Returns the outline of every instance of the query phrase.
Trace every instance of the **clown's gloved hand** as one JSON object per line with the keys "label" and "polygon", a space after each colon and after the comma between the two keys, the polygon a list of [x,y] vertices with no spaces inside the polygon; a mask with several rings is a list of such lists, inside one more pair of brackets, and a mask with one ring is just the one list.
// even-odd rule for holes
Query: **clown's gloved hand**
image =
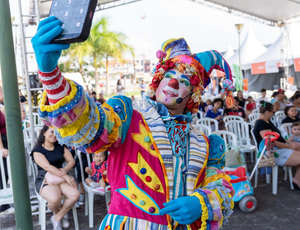
{"label": "clown's gloved hand", "polygon": [[63,29],[61,26],[62,22],[54,17],[56,16],[52,16],[45,19],[40,22],[35,36],[31,39],[32,44],[35,54],[39,70],[42,72],[50,72],[55,69],[62,50],[69,48],[70,44],[58,44],[50,43],[51,41],[62,33]]}
{"label": "clown's gloved hand", "polygon": [[198,198],[194,196],[184,196],[186,197],[181,197],[177,199],[164,204],[165,208],[161,209],[160,213],[158,214],[162,215],[167,214],[171,216],[174,220],[181,224],[186,225],[191,224],[200,218],[202,213],[202,207]]}

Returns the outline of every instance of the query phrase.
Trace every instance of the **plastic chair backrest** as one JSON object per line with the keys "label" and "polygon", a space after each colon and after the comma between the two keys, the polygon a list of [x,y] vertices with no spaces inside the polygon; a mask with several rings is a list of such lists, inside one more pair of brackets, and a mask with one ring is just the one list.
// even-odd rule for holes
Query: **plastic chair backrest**
{"label": "plastic chair backrest", "polygon": [[271,122],[276,126],[277,126],[276,117],[274,116],[271,117]]}
{"label": "plastic chair backrest", "polygon": [[257,114],[255,113],[259,114],[260,113],[258,108],[253,110],[252,109],[252,114]]}
{"label": "plastic chair backrest", "polygon": [[285,123],[281,125],[281,133],[283,137],[287,140],[288,140],[291,134],[291,129],[292,123]]}
{"label": "plastic chair backrest", "polygon": [[244,121],[244,119],[242,117],[233,115],[228,115],[230,116],[225,116],[223,119],[223,120],[225,123],[229,121],[233,121],[236,120],[240,121]]}
{"label": "plastic chair backrest", "polygon": [[225,143],[225,145],[227,149],[227,151],[231,149],[232,147],[237,148],[238,144],[237,146],[237,137],[234,133],[227,131],[222,130],[218,130],[218,131],[213,132],[213,134],[216,134],[222,137]]}
{"label": "plastic chair backrest", "polygon": [[255,125],[256,120],[257,120],[260,115],[259,113],[253,113],[249,114],[248,118],[249,116],[249,120],[250,122],[252,127],[256,126]]}
{"label": "plastic chair backrest", "polygon": [[[12,187],[7,185],[5,175],[4,161],[4,158],[2,157],[2,153],[0,153],[0,168],[2,183],[3,188],[1,189],[0,190],[0,194],[2,193],[1,190],[6,191],[12,191]],[[6,163],[7,167],[8,177],[9,185],[12,185],[11,180],[11,173],[10,162],[10,158],[8,155],[6,158]]]}
{"label": "plastic chair backrest", "polygon": [[281,127],[281,124],[283,120],[286,116],[285,115],[283,116],[278,116],[276,117],[277,127]]}
{"label": "plastic chair backrest", "polygon": [[197,124],[193,126],[198,130],[203,133],[207,136],[209,136],[212,132],[211,128],[210,127],[203,124]]}
{"label": "plastic chair backrest", "polygon": [[205,125],[211,128],[212,131],[217,131],[218,129],[218,121],[212,118],[211,118],[205,117],[207,118],[202,118],[197,121],[197,125],[201,124],[204,125]]}
{"label": "plastic chair backrest", "polygon": [[275,112],[275,117],[284,116],[285,116],[284,111],[279,111]]}
{"label": "plastic chair backrest", "polygon": [[237,142],[238,146],[247,145],[251,145],[250,141],[249,132],[248,123],[247,123],[243,121],[230,121],[226,123],[225,124],[226,130],[231,132],[235,134],[237,137]]}

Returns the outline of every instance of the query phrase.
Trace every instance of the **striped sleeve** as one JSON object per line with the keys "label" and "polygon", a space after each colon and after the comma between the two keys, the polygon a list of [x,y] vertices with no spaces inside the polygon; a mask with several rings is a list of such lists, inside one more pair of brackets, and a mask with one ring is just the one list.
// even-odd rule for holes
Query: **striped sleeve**
{"label": "striped sleeve", "polygon": [[132,114],[132,106],[130,107],[127,98],[120,100],[118,100],[120,105],[112,107],[109,103],[105,103],[102,105],[98,104],[85,93],[82,86],[70,80],[65,79],[66,83],[70,85],[70,93],[62,98],[54,104],[49,104],[49,96],[48,91],[43,92],[39,107],[39,114],[43,122],[48,126],[56,129],[57,138],[60,144],[64,144],[75,148],[79,148],[88,153],[98,152],[103,151],[112,147],[117,147],[122,141],[122,137],[126,135],[131,118],[128,114],[126,121],[123,121],[124,113],[120,113],[116,112],[116,108],[126,111],[130,114]]}
{"label": "striped sleeve", "polygon": [[216,230],[220,228],[222,224],[227,222],[229,217],[233,211],[234,203],[232,198],[234,191],[230,182],[230,177],[218,169],[213,167],[206,168],[206,175],[204,180],[201,184],[199,188],[197,188],[191,196],[196,196],[199,200],[202,207],[202,212],[199,229],[204,230]]}

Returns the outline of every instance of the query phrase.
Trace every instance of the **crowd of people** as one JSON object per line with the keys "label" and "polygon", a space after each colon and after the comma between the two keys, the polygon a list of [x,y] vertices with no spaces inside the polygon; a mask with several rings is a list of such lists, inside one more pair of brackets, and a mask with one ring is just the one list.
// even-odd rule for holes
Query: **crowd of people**
{"label": "crowd of people", "polygon": [[[280,89],[272,94],[272,98],[270,102],[266,95],[266,89],[261,89],[261,96],[256,101],[250,96],[246,99],[244,99],[242,91],[238,91],[236,97],[234,97],[234,106],[231,108],[226,108],[226,104],[221,97],[214,99],[212,103],[209,98],[205,103],[201,102],[199,110],[204,112],[206,117],[212,118],[218,121],[220,130],[225,130],[223,119],[225,116],[232,115],[242,117],[246,122],[249,121],[249,115],[257,108],[260,115],[259,115],[253,128],[253,132],[257,143],[259,144],[264,138],[265,133],[272,131],[279,133],[280,137],[275,143],[276,151],[276,156],[275,161],[277,165],[284,166],[291,166],[296,167],[296,172],[292,180],[296,188],[300,189],[300,122],[300,109],[299,105],[300,99],[300,91],[296,91],[291,98],[287,98],[284,90]],[[284,138],[280,129],[281,125],[286,123],[291,123],[291,132],[288,136],[288,138]],[[277,111],[283,111],[286,117],[281,122],[273,124],[271,120]]]}
{"label": "crowd of people", "polygon": [[[284,90],[280,89],[274,92],[271,100],[266,97],[266,89],[261,89],[261,96],[255,101],[252,96],[249,96],[245,99],[241,90],[237,92],[237,96],[234,97],[234,106],[231,108],[226,108],[226,104],[222,98],[222,96],[215,98],[212,102],[210,98],[205,101],[206,102],[202,101],[199,107],[199,111],[202,111],[206,117],[212,118],[222,122],[224,116],[233,115],[242,117],[246,122],[249,121],[249,116],[253,110],[257,109],[258,110],[261,106],[260,101],[268,102],[270,100],[270,103],[274,105],[274,111],[284,111],[286,118],[281,122],[284,123],[299,121],[300,117],[300,92],[297,90],[291,98],[287,98]],[[222,124],[220,130],[223,127]]]}

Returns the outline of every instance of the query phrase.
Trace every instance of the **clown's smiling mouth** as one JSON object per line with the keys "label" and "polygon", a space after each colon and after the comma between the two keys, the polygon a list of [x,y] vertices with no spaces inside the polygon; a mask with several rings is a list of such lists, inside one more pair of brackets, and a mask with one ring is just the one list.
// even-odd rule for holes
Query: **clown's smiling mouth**
{"label": "clown's smiling mouth", "polygon": [[168,95],[172,97],[176,97],[179,95],[177,94],[176,94],[173,92],[169,90],[163,90],[163,93],[166,95]]}

